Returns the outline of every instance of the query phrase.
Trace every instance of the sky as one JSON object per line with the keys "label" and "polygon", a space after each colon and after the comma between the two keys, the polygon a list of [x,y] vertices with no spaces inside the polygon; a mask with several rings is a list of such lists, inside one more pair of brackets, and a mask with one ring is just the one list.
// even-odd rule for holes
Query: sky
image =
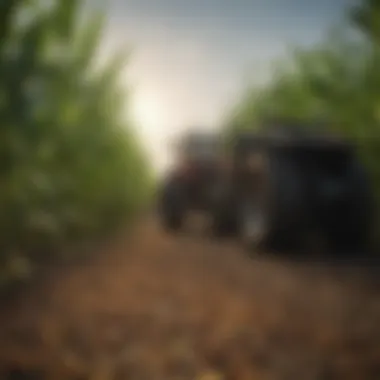
{"label": "sky", "polygon": [[162,171],[171,163],[170,146],[175,136],[193,127],[211,130],[217,129],[229,107],[237,98],[241,89],[250,81],[261,85],[270,78],[272,61],[286,53],[290,45],[310,45],[320,40],[324,32],[342,18],[344,10],[351,0],[137,0],[88,0],[91,8],[98,8],[106,4],[107,22],[99,55],[103,58],[125,47],[132,50],[131,60],[123,73],[123,81],[128,88],[132,87],[130,111],[146,149],[157,170]]}

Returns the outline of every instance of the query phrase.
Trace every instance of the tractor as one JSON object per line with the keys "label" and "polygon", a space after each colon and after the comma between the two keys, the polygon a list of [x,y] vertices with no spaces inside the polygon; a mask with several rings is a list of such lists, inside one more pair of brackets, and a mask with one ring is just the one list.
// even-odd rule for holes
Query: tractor
{"label": "tractor", "polygon": [[161,190],[159,203],[161,221],[167,230],[174,232],[180,230],[190,210],[198,210],[207,214],[211,220],[212,232],[216,237],[235,236],[250,252],[265,252],[269,250],[296,250],[308,245],[318,243],[334,251],[355,251],[367,249],[370,241],[373,224],[374,199],[368,175],[357,154],[355,144],[326,130],[285,120],[268,123],[259,130],[236,133],[227,150],[217,134],[189,133],[180,145],[180,158],[171,172],[166,176]]}
{"label": "tractor", "polygon": [[202,132],[190,132],[181,138],[176,147],[177,158],[174,167],[165,175],[159,194],[159,214],[161,222],[165,229],[170,232],[176,232],[183,228],[189,214],[193,212],[198,212],[209,213],[212,207],[213,199],[218,188],[217,184],[223,164],[222,159],[222,144],[217,134]]}

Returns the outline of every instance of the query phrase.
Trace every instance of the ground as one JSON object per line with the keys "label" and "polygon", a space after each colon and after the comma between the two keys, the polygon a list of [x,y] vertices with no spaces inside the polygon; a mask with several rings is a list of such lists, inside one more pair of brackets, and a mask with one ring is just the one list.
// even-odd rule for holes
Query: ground
{"label": "ground", "polygon": [[56,272],[3,311],[0,316],[0,364],[3,371],[13,370],[14,379],[133,379],[265,380],[354,379],[363,380],[380,379],[380,293],[376,280],[376,271],[346,266],[296,262],[278,258],[251,258],[233,241],[217,241],[191,233],[177,237],[166,236],[150,218],[133,232],[102,248],[102,252],[94,262]]}

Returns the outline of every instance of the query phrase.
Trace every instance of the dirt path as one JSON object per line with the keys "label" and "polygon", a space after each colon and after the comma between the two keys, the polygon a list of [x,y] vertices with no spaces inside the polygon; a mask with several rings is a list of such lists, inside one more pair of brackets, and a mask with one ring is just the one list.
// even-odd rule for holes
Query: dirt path
{"label": "dirt path", "polygon": [[251,260],[232,242],[216,242],[205,238],[190,236],[171,238],[161,233],[153,220],[138,228],[132,239],[122,239],[109,248],[96,263],[58,274],[37,292],[32,292],[0,317],[0,363],[3,369],[24,368],[39,379],[44,375],[46,379],[163,379],[233,379],[246,380],[287,379],[291,380],[332,379],[380,380],[380,292],[364,280],[366,272],[347,268],[340,271],[322,266],[288,263],[270,259]]}

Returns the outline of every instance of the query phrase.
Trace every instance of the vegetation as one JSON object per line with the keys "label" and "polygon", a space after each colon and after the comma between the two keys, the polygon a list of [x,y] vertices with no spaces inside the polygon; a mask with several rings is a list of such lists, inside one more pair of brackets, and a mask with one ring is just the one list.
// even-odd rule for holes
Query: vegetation
{"label": "vegetation", "polygon": [[67,243],[105,233],[134,216],[149,196],[150,174],[144,155],[132,130],[130,120],[123,118],[124,104],[128,97],[119,84],[119,73],[126,63],[125,56],[118,55],[101,67],[96,67],[95,60],[102,28],[102,17],[96,14],[82,18],[80,0],[56,0],[50,8],[44,1],[6,0],[0,4],[0,62],[2,74],[0,78],[0,153],[1,157],[0,180],[0,281],[3,286],[30,272],[35,265],[58,256],[58,249]]}
{"label": "vegetation", "polygon": [[[195,379],[199,380],[296,379],[379,379],[380,296],[376,269],[324,267],[250,259],[234,245],[188,239],[171,240],[148,223],[136,231],[132,243],[127,239],[108,245],[97,265],[77,266],[44,281],[44,286],[35,287],[0,311],[0,379]],[[91,19],[85,28],[72,35],[77,3],[71,0],[62,0],[52,9],[30,7],[29,24],[15,26],[15,17],[28,8],[26,0],[3,0],[0,4],[0,62],[3,72],[0,81],[1,139],[0,234],[3,286],[6,278],[13,283],[16,275],[23,263],[36,264],[41,261],[40,252],[45,250],[55,258],[62,242],[100,235],[137,213],[149,195],[150,173],[128,121],[123,123],[119,113],[123,96],[116,80],[122,60],[116,59],[100,71],[93,68],[94,51],[99,34],[98,19]],[[269,105],[278,104],[277,112],[290,112],[305,119],[323,111],[370,147],[366,136],[376,133],[376,125],[361,108],[375,105],[375,90],[363,92],[364,100],[352,89],[343,96],[343,83],[330,83],[336,76],[327,72],[312,90],[301,86],[302,73],[306,74],[305,60],[282,75],[283,81],[272,81],[260,99],[249,93],[231,120],[247,128],[257,125]],[[281,93],[280,88],[302,106],[303,114]],[[357,69],[358,90],[367,71]],[[301,53],[312,65],[315,51]],[[349,124],[340,123],[348,111],[357,119],[346,118]],[[336,99],[345,100],[352,108],[345,109]],[[317,96],[316,87],[328,94]],[[358,127],[361,122],[365,128],[361,136]],[[358,64],[366,59],[353,55]],[[330,60],[322,61],[331,71]],[[356,101],[345,98],[356,94]],[[366,52],[372,47],[360,45]]]}
{"label": "vegetation", "polygon": [[380,57],[380,2],[373,0],[364,0],[347,12],[346,22],[341,30],[328,33],[327,38],[315,46],[307,49],[294,49],[287,60],[280,61],[274,72],[270,83],[259,89],[251,85],[235,105],[233,110],[227,119],[227,129],[230,134],[240,128],[259,128],[261,121],[267,117],[289,117],[304,121],[325,120],[333,128],[357,142],[363,158],[370,168],[377,194],[380,201],[380,150],[378,146],[380,135]]}

